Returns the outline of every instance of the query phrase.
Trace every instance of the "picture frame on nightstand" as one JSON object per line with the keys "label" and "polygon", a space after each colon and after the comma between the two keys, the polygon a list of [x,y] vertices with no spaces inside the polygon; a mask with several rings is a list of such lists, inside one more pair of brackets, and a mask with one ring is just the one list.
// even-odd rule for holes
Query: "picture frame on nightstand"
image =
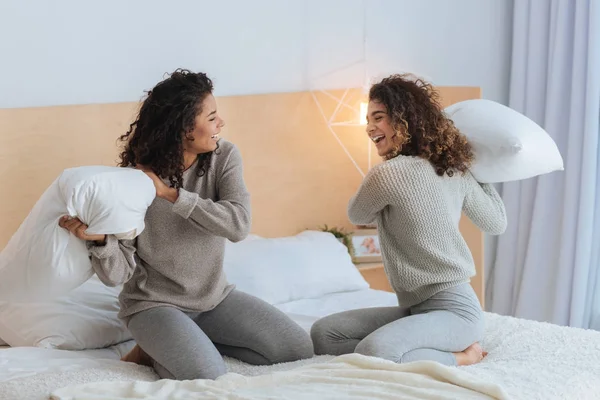
{"label": "picture frame on nightstand", "polygon": [[351,239],[354,249],[354,254],[353,261],[355,264],[370,263],[377,263],[382,261],[381,251],[378,234],[376,229],[358,229],[352,234]]}

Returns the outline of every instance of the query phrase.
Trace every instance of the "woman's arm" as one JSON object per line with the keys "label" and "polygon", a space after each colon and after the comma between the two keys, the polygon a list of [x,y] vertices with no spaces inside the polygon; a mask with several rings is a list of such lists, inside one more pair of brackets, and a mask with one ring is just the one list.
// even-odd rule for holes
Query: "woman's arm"
{"label": "woman's arm", "polygon": [[351,222],[356,225],[366,225],[374,223],[378,213],[382,211],[386,206],[390,204],[389,192],[390,188],[387,184],[383,168],[377,166],[372,168],[364,179],[356,194],[350,200],[348,207],[348,215]]}
{"label": "woman's arm", "polygon": [[234,242],[242,240],[249,234],[251,224],[250,199],[243,177],[243,168],[241,155],[238,150],[234,147],[224,165],[217,182],[218,186],[219,200],[203,199],[198,194],[181,189],[179,189],[178,197],[173,206],[173,211],[187,219],[197,228],[228,239]]}
{"label": "woman's arm", "polygon": [[131,240],[120,242],[113,235],[89,235],[85,232],[89,227],[77,218],[67,216],[63,216],[59,221],[59,226],[65,229],[78,238],[86,242],[87,247],[90,252],[92,268],[99,278],[105,285],[113,287],[124,283],[132,277],[136,264],[134,256],[135,252],[135,240]]}
{"label": "woman's arm", "polygon": [[136,266],[135,255],[136,250],[135,243],[136,239],[118,241],[115,236],[107,235],[106,240],[104,245],[99,245],[94,242],[88,242],[88,248],[90,252],[92,268],[101,281],[106,285],[112,287],[120,285],[128,281],[132,276]]}
{"label": "woman's arm", "polygon": [[471,221],[483,231],[489,234],[496,235],[500,235],[506,230],[507,224],[507,218],[504,204],[501,198],[495,189],[492,184],[484,184],[477,182],[473,177],[469,181],[470,189],[467,193],[463,206],[463,211]]}

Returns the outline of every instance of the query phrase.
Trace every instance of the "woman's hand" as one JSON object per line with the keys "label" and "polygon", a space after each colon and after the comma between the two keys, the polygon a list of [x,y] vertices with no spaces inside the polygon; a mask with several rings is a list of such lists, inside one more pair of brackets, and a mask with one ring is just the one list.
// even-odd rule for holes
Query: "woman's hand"
{"label": "woman's hand", "polygon": [[147,176],[151,178],[154,184],[156,191],[156,197],[162,198],[171,202],[174,204],[178,197],[178,193],[177,189],[167,186],[154,172],[149,169],[142,166],[138,166],[137,168],[144,172]]}
{"label": "woman's hand", "polygon": [[104,244],[106,240],[106,235],[101,234],[93,235],[88,235],[85,231],[87,230],[88,226],[81,222],[78,218],[74,218],[69,216],[62,216],[59,221],[59,226],[67,230],[72,234],[78,238],[82,240],[95,242],[98,244]]}

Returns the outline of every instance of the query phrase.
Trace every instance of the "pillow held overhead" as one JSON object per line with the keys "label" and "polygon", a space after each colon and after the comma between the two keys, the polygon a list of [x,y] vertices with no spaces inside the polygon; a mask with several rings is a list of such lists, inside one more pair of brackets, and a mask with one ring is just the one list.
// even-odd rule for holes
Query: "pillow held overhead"
{"label": "pillow held overhead", "polygon": [[533,121],[515,110],[493,101],[482,99],[474,99],[460,102],[447,107],[445,111],[448,117],[453,120],[456,127],[465,135],[472,146],[475,158],[470,171],[478,182],[485,183],[496,183],[521,180],[556,171],[564,170],[563,160],[556,144],[546,131]]}

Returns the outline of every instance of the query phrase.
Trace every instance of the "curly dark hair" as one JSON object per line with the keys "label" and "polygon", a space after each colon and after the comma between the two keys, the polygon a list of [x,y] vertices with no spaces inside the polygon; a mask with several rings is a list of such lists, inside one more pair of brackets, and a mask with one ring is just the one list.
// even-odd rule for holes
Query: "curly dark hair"
{"label": "curly dark hair", "polygon": [[421,79],[415,79],[411,74],[394,74],[371,86],[368,100],[382,103],[387,108],[387,112],[391,119],[392,126],[401,140],[391,154],[387,155],[385,159],[390,159],[400,155],[421,157],[430,161],[439,176],[447,175],[452,177],[455,171],[465,173],[469,168],[474,158],[471,146],[464,135],[456,128],[452,120],[445,115],[439,100],[439,95],[430,84]]}
{"label": "curly dark hair", "polygon": [[[203,73],[194,73],[185,69],[177,69],[147,93],[134,122],[130,124],[128,132],[120,137],[120,141],[125,142],[124,148],[120,156],[119,167],[130,167],[143,166],[150,169],[161,178],[169,180],[171,187],[179,188],[183,186],[184,159],[183,154],[184,136],[194,129],[196,116],[201,112],[202,101],[213,92],[213,82]],[[199,154],[199,164],[198,175],[203,175],[208,169],[212,153]]]}

